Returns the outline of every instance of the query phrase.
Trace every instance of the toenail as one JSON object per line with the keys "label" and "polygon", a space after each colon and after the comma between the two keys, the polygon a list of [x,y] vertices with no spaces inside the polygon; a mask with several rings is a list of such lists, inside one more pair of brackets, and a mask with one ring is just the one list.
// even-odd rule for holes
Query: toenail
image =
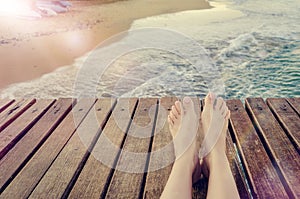
{"label": "toenail", "polygon": [[185,97],[184,100],[185,103],[190,103],[190,98],[189,97]]}

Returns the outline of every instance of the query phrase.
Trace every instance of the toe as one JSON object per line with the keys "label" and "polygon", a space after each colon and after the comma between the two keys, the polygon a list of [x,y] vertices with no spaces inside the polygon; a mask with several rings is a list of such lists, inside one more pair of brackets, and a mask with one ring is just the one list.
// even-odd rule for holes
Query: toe
{"label": "toe", "polygon": [[171,119],[173,122],[174,123],[177,119],[173,113],[172,110],[169,115]]}
{"label": "toe", "polygon": [[190,97],[184,97],[183,100],[183,106],[184,110],[188,111],[189,110],[192,108],[193,108],[193,103]]}
{"label": "toe", "polygon": [[184,97],[182,103],[181,102],[182,106],[182,109],[180,110],[184,110],[184,115],[186,115],[188,113],[195,113],[194,104],[191,98],[189,97]]}
{"label": "toe", "polygon": [[212,98],[213,94],[214,93],[209,92],[206,96],[204,100],[204,101],[206,105],[212,104],[213,100]]}
{"label": "toe", "polygon": [[226,114],[225,118],[227,121],[230,117],[230,110],[228,110]]}
{"label": "toe", "polygon": [[205,98],[204,102],[206,106],[210,106],[214,104],[213,103],[215,100],[215,94],[210,92],[209,92]]}
{"label": "toe", "polygon": [[222,107],[224,102],[223,99],[224,98],[218,97],[216,100],[215,107],[214,108],[218,110],[221,110]]}
{"label": "toe", "polygon": [[176,118],[179,118],[180,115],[175,107],[176,106],[172,106],[172,107],[171,111]]}
{"label": "toe", "polygon": [[173,126],[174,124],[174,122],[170,116],[169,114],[168,116],[168,122],[170,126]]}
{"label": "toe", "polygon": [[[228,109],[226,105],[223,105],[222,109],[221,110],[222,114],[224,117],[224,119],[228,111]],[[224,102],[223,104],[225,104]]]}
{"label": "toe", "polygon": [[204,100],[206,106],[207,105],[208,105],[212,103],[211,97],[211,93],[209,92],[206,96]]}
{"label": "toe", "polygon": [[176,111],[177,111],[180,116],[181,113],[180,102],[178,101],[176,101],[175,104]]}

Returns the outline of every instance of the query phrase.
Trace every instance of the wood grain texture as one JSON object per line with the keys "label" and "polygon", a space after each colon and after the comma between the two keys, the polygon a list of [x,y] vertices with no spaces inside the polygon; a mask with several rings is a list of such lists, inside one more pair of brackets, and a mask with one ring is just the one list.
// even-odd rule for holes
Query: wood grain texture
{"label": "wood grain texture", "polygon": [[30,107],[26,112],[16,119],[14,123],[5,129],[0,133],[0,160],[27,132],[40,118],[48,109],[54,102],[54,100],[37,100],[37,102]]}
{"label": "wood grain texture", "polygon": [[290,139],[291,141],[295,146],[299,154],[300,152],[300,118],[299,116],[286,100],[282,98],[269,98],[268,100],[267,98],[267,103],[270,108],[275,116],[277,120],[281,125]]}
{"label": "wood grain texture", "polygon": [[233,131],[237,146],[239,150],[242,159],[249,184],[251,188],[252,194],[255,198],[288,198],[288,196],[273,165],[258,136],[252,123],[245,110],[241,101],[239,100],[228,100],[227,105],[231,113],[230,123]]}
{"label": "wood grain texture", "polygon": [[143,189],[144,171],[147,171],[148,154],[150,145],[151,137],[153,132],[153,128],[155,123],[155,116],[157,109],[157,99],[146,98],[148,99],[140,99],[139,103],[127,136],[119,160],[106,196],[106,198],[136,198],[141,197],[143,193]]}
{"label": "wood grain texture", "polygon": [[19,100],[11,106],[5,109],[0,115],[0,133],[17,118],[23,113],[31,106],[37,101],[34,99],[21,99]]}
{"label": "wood grain texture", "polygon": [[251,197],[250,193],[248,191],[246,180],[244,177],[244,175],[240,165],[239,159],[238,159],[236,151],[234,147],[234,144],[230,135],[230,133],[231,132],[227,131],[226,144],[226,153],[230,166],[236,184],[240,197],[241,198],[245,199],[249,198],[250,199]]}
{"label": "wood grain texture", "polygon": [[127,129],[129,125],[137,103],[137,99],[133,98],[129,99],[123,99],[119,99],[115,108],[96,144],[73,188],[68,198],[104,198],[112,176],[115,165],[121,151],[122,146],[121,146],[125,138]]}
{"label": "wood grain texture", "polygon": [[81,170],[85,163],[84,159],[88,157],[89,151],[88,151],[97,135],[101,130],[105,124],[109,116],[111,110],[114,104],[115,99],[99,99],[92,108],[87,115],[84,120],[79,126],[76,131],[69,140],[64,147],[34,190],[33,191],[29,198],[60,198],[64,196],[65,191],[68,191],[68,187],[73,183],[73,180],[77,180],[75,176],[79,174]]}
{"label": "wood grain texture", "polygon": [[172,97],[160,98],[156,124],[156,128],[154,134],[153,142],[150,159],[148,172],[146,180],[144,194],[144,198],[150,198],[152,199],[159,198],[165,186],[171,171],[174,160],[175,160],[174,149],[172,141],[172,136],[169,130],[168,122],[167,117],[172,106],[178,98]]}
{"label": "wood grain texture", "polygon": [[70,110],[73,102],[69,99],[59,99],[36,124],[36,125],[31,128],[24,136],[21,141],[20,141],[1,159],[0,164],[0,169],[1,173],[0,178],[0,194],[4,189],[23,167],[53,131],[57,127],[61,121]]}
{"label": "wood grain texture", "polygon": [[11,99],[0,99],[0,113],[1,113],[7,108],[15,102],[15,100]]}
{"label": "wood grain texture", "polygon": [[[4,125],[0,134],[0,198],[159,198],[169,177],[174,159],[174,151],[171,137],[166,119],[171,107],[177,99],[170,97],[166,97],[159,99],[149,99],[121,98],[117,100],[110,98],[96,99],[84,99],[76,103],[70,99],[48,100],[22,99],[14,100],[0,99],[0,124]],[[227,104],[232,113],[226,143],[227,148],[226,153],[241,198],[250,198],[247,188],[247,180],[254,198],[300,198],[300,159],[299,150],[300,118],[300,98],[268,98],[265,103],[262,98],[250,98],[245,101],[246,110],[240,100],[228,100]],[[193,199],[205,198],[209,180],[203,177],[193,185]],[[203,140],[201,123],[199,123],[198,136],[198,145]],[[197,108],[196,113],[200,112],[199,98],[192,98]],[[116,149],[113,150],[105,141],[109,141]],[[237,153],[234,145],[237,145]]]}
{"label": "wood grain texture", "polygon": [[258,129],[264,144],[267,149],[272,160],[274,165],[279,168],[277,170],[285,187],[286,190],[290,197],[295,198],[300,198],[300,158],[299,154],[292,144],[287,136],[276,120],[272,113],[268,107],[265,103],[262,98],[251,98],[246,100],[246,106],[249,110],[254,121]]}
{"label": "wood grain texture", "polygon": [[288,98],[286,99],[298,114],[300,117],[300,98]]}
{"label": "wood grain texture", "polygon": [[31,159],[23,168],[20,172],[16,177],[5,190],[1,196],[7,197],[22,198],[27,198],[31,193],[55,159],[58,154],[64,146],[70,137],[74,132],[77,124],[75,124],[74,115],[76,114],[77,119],[82,120],[89,110],[94,103],[96,101],[94,100],[86,100],[82,101],[76,105],[73,109],[53,132]]}

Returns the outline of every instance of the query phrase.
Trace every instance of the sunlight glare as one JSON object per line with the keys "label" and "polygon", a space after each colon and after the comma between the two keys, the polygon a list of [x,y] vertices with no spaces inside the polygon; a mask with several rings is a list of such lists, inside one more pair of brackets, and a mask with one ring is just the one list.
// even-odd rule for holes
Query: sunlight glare
{"label": "sunlight glare", "polygon": [[17,15],[21,15],[30,12],[30,8],[27,4],[26,2],[19,0],[0,0],[0,15],[11,15],[9,16]]}

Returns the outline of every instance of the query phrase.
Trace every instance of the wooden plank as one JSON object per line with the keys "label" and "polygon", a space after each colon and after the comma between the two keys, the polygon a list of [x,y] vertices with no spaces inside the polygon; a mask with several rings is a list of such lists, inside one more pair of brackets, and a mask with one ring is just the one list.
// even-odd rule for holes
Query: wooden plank
{"label": "wooden plank", "polygon": [[288,196],[272,163],[252,124],[252,123],[245,110],[241,101],[239,100],[228,100],[227,105],[231,113],[230,123],[234,134],[234,138],[238,147],[245,170],[252,194],[256,198],[288,198]]}
{"label": "wooden plank", "polygon": [[2,191],[3,192],[6,187],[28,161],[36,151],[59,124],[71,108],[72,104],[72,99],[59,99],[47,112],[25,135],[20,142],[19,142],[1,159],[0,164],[0,169],[1,173],[0,178],[0,195]]}
{"label": "wooden plank", "polygon": [[259,131],[260,135],[267,150],[275,166],[278,167],[277,171],[279,174],[289,196],[295,198],[300,198],[300,157],[297,151],[291,143],[289,139],[272,114],[269,108],[264,102],[262,98],[251,98],[246,100],[246,105]]}
{"label": "wooden plank", "polygon": [[39,183],[33,191],[29,198],[65,198],[64,193],[70,191],[82,169],[86,161],[89,156],[89,151],[99,135],[107,120],[115,103],[115,99],[110,99],[99,99],[72,136],[43,177]]}
{"label": "wooden plank", "polygon": [[250,193],[248,191],[246,180],[240,165],[239,159],[237,156],[236,149],[235,151],[234,144],[230,135],[230,134],[229,130],[227,133],[226,142],[226,153],[230,166],[232,173],[236,183],[240,198],[247,199],[245,198],[249,198],[250,199],[251,197]]}
{"label": "wooden plank", "polygon": [[[146,180],[144,194],[144,198],[159,198],[166,184],[172,169],[173,163],[175,159],[173,143],[172,142],[172,136],[170,132],[167,120],[167,116],[172,107],[177,99],[176,97],[166,97],[160,99],[159,103],[158,112],[155,131],[154,134],[153,142],[150,159],[148,172]],[[164,150],[164,157],[160,157],[163,155],[159,151]],[[154,169],[157,168],[157,170]]]}
{"label": "wooden plank", "polygon": [[[5,198],[27,198],[46,172],[61,150],[72,135],[77,127],[77,126],[85,116],[95,101],[95,99],[85,99],[87,100],[82,100],[76,104],[72,111],[68,113],[66,117],[61,123],[53,132],[31,159],[24,167],[16,177],[9,185],[1,195]],[[77,117],[76,119],[73,117]]]}
{"label": "wooden plank", "polygon": [[[139,103],[127,136],[118,163],[107,192],[106,198],[137,198],[142,196],[143,192],[144,175],[143,171],[147,170],[148,163],[148,153],[150,149],[151,145],[151,137],[153,133],[153,129],[155,122],[155,117],[157,106],[157,99],[149,99],[140,99]],[[150,111],[153,114],[149,114]]]}
{"label": "wooden plank", "polygon": [[300,117],[300,98],[287,98],[287,100],[294,109],[298,114]]}
{"label": "wooden plank", "polygon": [[37,102],[33,105],[23,114],[15,120],[14,125],[11,125],[0,133],[0,160],[26,133],[42,116],[50,107],[54,102],[54,100],[37,100]]}
{"label": "wooden plank", "polygon": [[0,118],[0,132],[2,131],[9,125],[17,118],[23,113],[31,106],[37,101],[34,99],[22,99],[18,101],[1,113]]}
{"label": "wooden plank", "polygon": [[[132,98],[130,99],[119,99],[117,104],[103,131],[92,152],[92,154],[87,161],[68,198],[102,198],[104,197],[112,176],[113,172],[113,168],[115,168],[125,137],[126,131],[129,126],[137,104],[137,99]],[[113,145],[108,145],[109,142]]]}
{"label": "wooden plank", "polygon": [[0,99],[0,113],[1,113],[12,104],[16,101],[15,100],[9,99]]}
{"label": "wooden plank", "polygon": [[270,108],[276,117],[276,118],[280,123],[282,127],[296,148],[299,154],[300,152],[300,118],[299,116],[285,99],[281,98],[269,98],[268,100],[267,98],[267,103]]}

